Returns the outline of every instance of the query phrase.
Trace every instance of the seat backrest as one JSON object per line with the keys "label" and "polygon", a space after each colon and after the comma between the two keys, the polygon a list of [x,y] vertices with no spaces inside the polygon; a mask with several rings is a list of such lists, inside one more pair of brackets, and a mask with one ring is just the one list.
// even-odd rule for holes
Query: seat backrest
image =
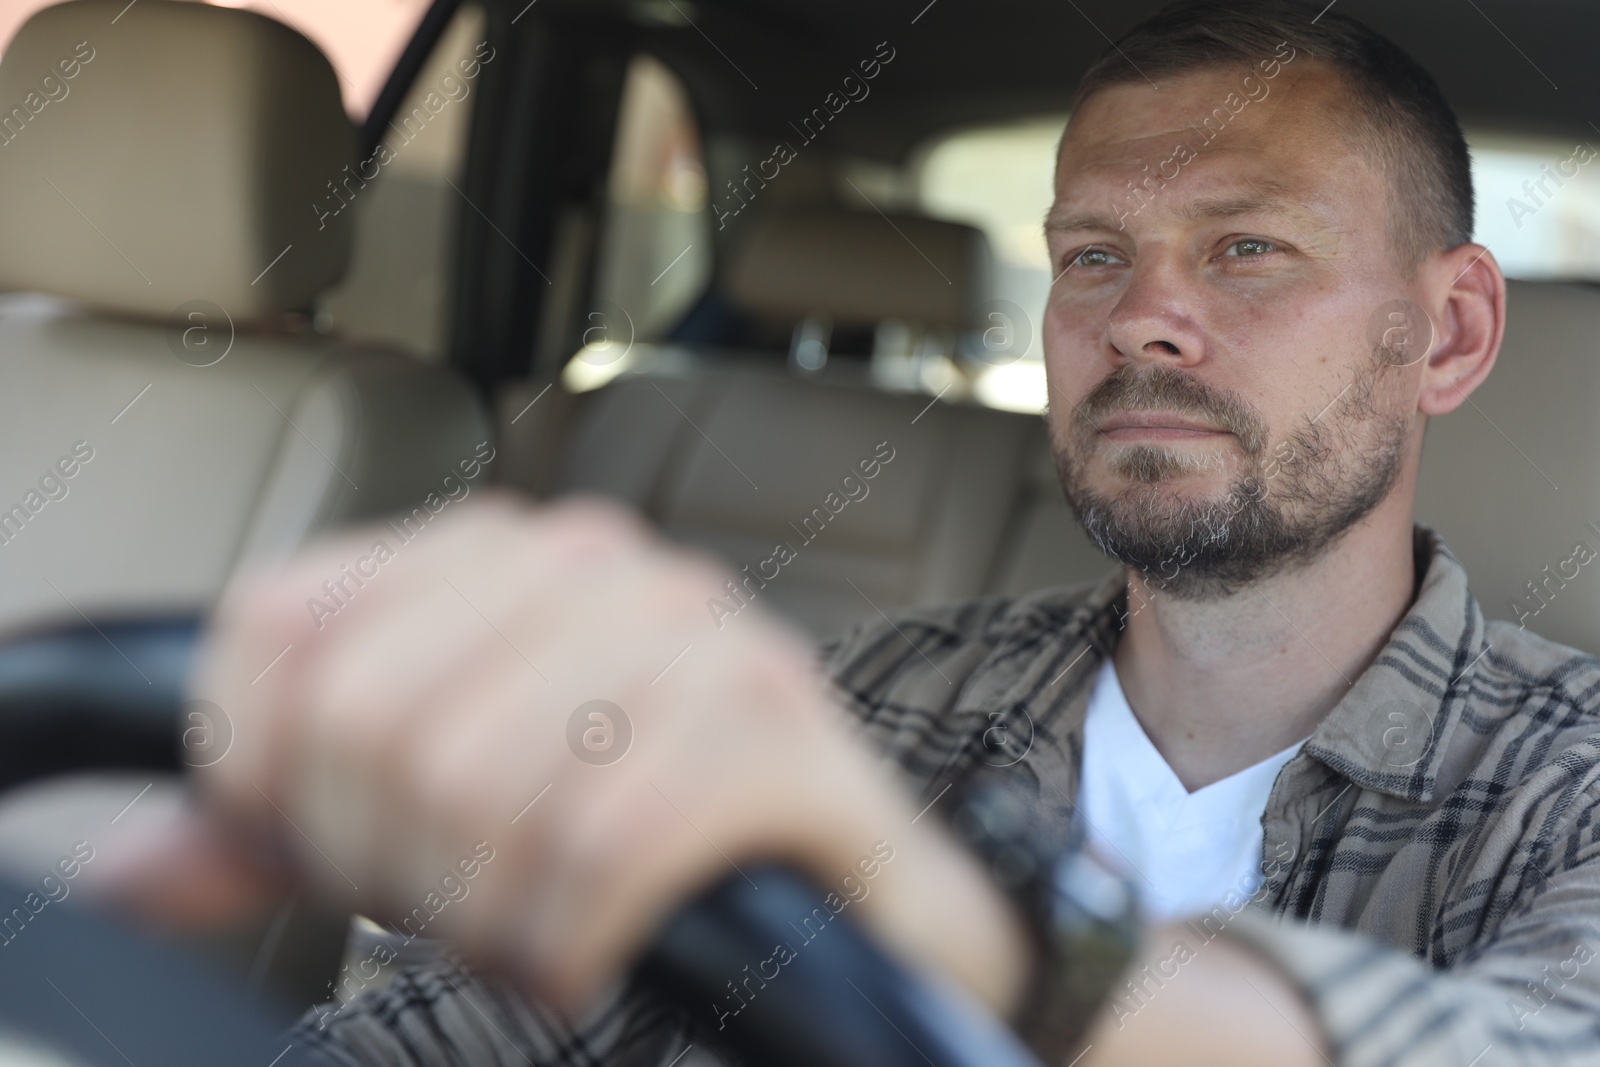
{"label": "seat backrest", "polygon": [[[883,387],[859,367],[829,362],[821,375],[803,378],[787,370],[780,353],[724,353],[675,346],[652,350],[640,359],[637,345],[631,370],[600,389],[527,407],[542,384],[533,383],[501,399],[511,479],[541,495],[584,490],[605,493],[639,508],[673,537],[719,554],[740,572],[740,592],[822,636],[892,606],[970,597],[1022,579],[1038,568],[1008,566],[1014,542],[1032,534],[1025,520],[1056,490],[1037,484],[1037,459],[1044,442],[1040,419]],[[955,335],[989,295],[988,250],[980,231],[948,222],[811,208],[754,222],[723,275],[724,294],[742,312],[776,327],[765,332],[781,338],[795,321],[811,316],[857,328],[892,319],[912,330]],[[722,621],[741,604],[731,597],[707,609]],[[1095,551],[1086,576],[1104,573],[1106,560]],[[1086,570],[1067,563],[1068,580]]]}
{"label": "seat backrest", "polygon": [[1540,635],[1591,653],[1600,653],[1600,458],[1600,293],[1593,286],[1515,281],[1509,284],[1506,333],[1497,364],[1482,386],[1454,414],[1434,420],[1427,431],[1418,490],[1417,518],[1434,526],[1466,568],[1473,591],[1487,617],[1519,622]]}
{"label": "seat backrest", "polygon": [[756,318],[788,324],[818,313],[839,325],[871,327],[884,320],[896,320],[926,328],[960,330],[975,323],[974,311],[991,293],[992,262],[985,234],[970,226],[913,215],[881,215],[817,206],[776,211],[751,219],[730,252],[720,283],[730,302]]}
{"label": "seat backrest", "polygon": [[971,596],[983,590],[1015,502],[1029,419],[967,405],[929,404],[929,398],[800,380],[779,371],[726,369],[678,379],[632,375],[586,397],[567,440],[564,459],[547,492],[597,491],[629,502],[659,523],[669,536],[718,553],[743,574],[757,575],[742,592],[822,636],[890,606]]}
{"label": "seat backrest", "polygon": [[0,301],[0,627],[107,611],[204,608],[238,567],[279,557],[321,528],[418,504],[432,491],[442,500],[490,434],[476,398],[454,375],[395,353],[316,334],[298,314],[346,269],[351,212],[333,216],[317,207],[353,180],[354,136],[328,61],[300,34],[251,12],[172,0],[76,0],[38,13],[19,31],[0,64],[0,287],[11,292]]}
{"label": "seat backrest", "polygon": [[1052,586],[1073,585],[1095,581],[1114,571],[1118,565],[1095,545],[1065,502],[1047,436],[1041,422],[1029,436],[1028,461],[1024,469],[1018,502],[989,584],[989,591],[1017,595]]}

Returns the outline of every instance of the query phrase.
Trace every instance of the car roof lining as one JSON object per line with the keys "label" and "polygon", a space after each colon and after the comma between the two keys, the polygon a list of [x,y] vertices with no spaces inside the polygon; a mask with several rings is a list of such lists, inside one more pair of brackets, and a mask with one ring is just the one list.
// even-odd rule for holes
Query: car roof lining
{"label": "car roof lining", "polygon": [[[735,135],[757,140],[782,136],[790,121],[810,111],[883,40],[896,49],[897,58],[872,85],[872,106],[846,107],[828,131],[831,152],[902,163],[918,144],[939,131],[1064,111],[1078,75],[1113,39],[1161,5],[1160,0],[1076,0],[1075,4],[1045,5],[1033,0],[987,0],[981,5],[922,0],[868,7],[855,0],[698,0],[673,4],[660,0],[545,0],[544,16],[606,19],[618,24],[683,77],[709,135]],[[1448,0],[1340,0],[1339,11],[1363,20],[1395,40],[1432,73],[1469,128],[1577,137],[1593,132],[1585,103],[1600,95],[1600,67],[1589,61],[1589,36],[1571,32],[1572,20],[1595,16],[1581,0],[1476,0],[1473,8]]]}

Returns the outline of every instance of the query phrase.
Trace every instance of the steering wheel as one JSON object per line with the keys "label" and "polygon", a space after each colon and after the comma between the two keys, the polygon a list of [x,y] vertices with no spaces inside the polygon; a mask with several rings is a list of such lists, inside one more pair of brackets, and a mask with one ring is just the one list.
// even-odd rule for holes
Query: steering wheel
{"label": "steering wheel", "polygon": [[[844,915],[797,955],[732,1020],[716,1019],[714,1006],[750,965],[793,936],[790,921],[823,906],[824,893],[789,869],[768,865],[750,870],[759,891],[740,875],[719,883],[671,915],[637,964],[638,978],[685,1011],[738,1059],[782,1067],[1037,1067],[1037,1062],[1011,1032],[964,995],[912,973],[884,953]],[[279,1067],[323,1062],[291,1046],[259,1009],[175,952],[81,909],[42,907],[0,950],[0,1032],[24,1035],[96,1067],[159,1063],[165,1067],[225,1063]],[[185,685],[200,634],[194,618],[163,618],[101,623],[50,631],[0,645],[0,790],[55,773],[110,768],[181,772]],[[31,889],[0,881],[0,921]]]}

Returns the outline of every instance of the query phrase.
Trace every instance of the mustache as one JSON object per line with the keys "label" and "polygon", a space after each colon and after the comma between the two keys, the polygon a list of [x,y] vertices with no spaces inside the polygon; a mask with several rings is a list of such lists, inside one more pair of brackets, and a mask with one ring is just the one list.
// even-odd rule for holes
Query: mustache
{"label": "mustache", "polygon": [[1180,370],[1162,365],[1141,369],[1132,365],[1124,365],[1115,370],[1097,385],[1074,411],[1071,419],[1074,434],[1082,441],[1091,439],[1103,422],[1112,415],[1127,410],[1163,411],[1200,419],[1234,434],[1248,456],[1262,455],[1267,447],[1267,432],[1264,422],[1251,406],[1232,393],[1208,384]]}

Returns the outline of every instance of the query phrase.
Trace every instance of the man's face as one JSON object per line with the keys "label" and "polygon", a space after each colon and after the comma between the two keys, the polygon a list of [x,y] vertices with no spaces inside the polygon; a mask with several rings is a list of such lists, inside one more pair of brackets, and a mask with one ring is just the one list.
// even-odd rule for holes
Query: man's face
{"label": "man's face", "polygon": [[1409,291],[1385,232],[1388,181],[1341,120],[1347,90],[1336,73],[1303,56],[1268,79],[1255,67],[1216,68],[1167,79],[1158,90],[1144,82],[1115,86],[1093,95],[1072,119],[1060,157],[1047,236],[1055,274],[1043,330],[1053,451],[1068,501],[1101,548],[1179,596],[1216,596],[1319,554],[1338,534],[1382,502],[1398,481],[1421,424],[1416,407],[1422,350],[1375,347],[1367,335],[1377,311]]}

